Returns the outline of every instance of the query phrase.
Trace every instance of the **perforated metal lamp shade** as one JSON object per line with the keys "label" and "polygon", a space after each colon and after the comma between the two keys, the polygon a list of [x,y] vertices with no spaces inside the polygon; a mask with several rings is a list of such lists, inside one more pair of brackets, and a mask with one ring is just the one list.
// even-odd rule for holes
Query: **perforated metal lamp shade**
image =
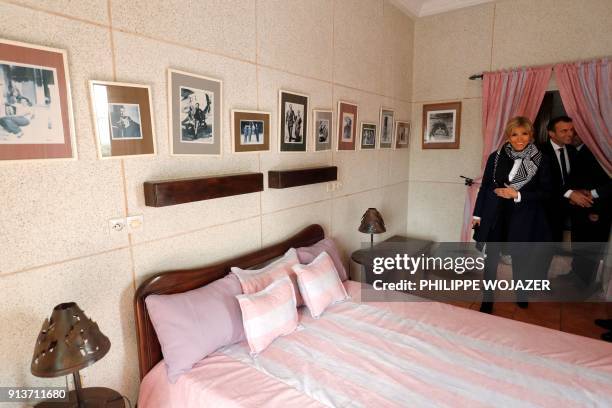
{"label": "perforated metal lamp shade", "polygon": [[358,229],[360,232],[370,234],[377,234],[386,232],[385,224],[381,215],[376,208],[368,208],[362,217],[361,223]]}
{"label": "perforated metal lamp shade", "polygon": [[58,304],[53,310],[51,317],[44,322],[36,343],[31,365],[31,371],[33,375],[41,377],[56,377],[70,374],[93,364],[105,356],[110,348],[110,341],[99,329],[97,324],[86,316],[75,302]]}

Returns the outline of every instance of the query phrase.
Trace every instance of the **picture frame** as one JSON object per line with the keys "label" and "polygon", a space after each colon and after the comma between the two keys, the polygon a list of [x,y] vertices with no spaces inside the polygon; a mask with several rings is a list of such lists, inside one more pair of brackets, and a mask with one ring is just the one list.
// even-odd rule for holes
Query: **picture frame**
{"label": "picture frame", "polygon": [[106,159],[121,158],[135,156],[151,156],[156,154],[154,123],[152,113],[151,89],[148,85],[92,80],[89,83],[94,126],[99,159]]}
{"label": "picture frame", "polygon": [[315,152],[328,151],[332,149],[333,127],[333,110],[313,110],[313,138],[314,142],[313,144]]}
{"label": "picture frame", "polygon": [[359,145],[361,150],[372,150],[376,148],[377,130],[377,124],[369,122],[361,122],[360,131],[360,143]]}
{"label": "picture frame", "polygon": [[254,153],[270,151],[270,135],[271,113],[263,111],[243,110],[231,109],[231,129],[232,149],[233,153]]}
{"label": "picture frame", "polygon": [[15,41],[0,39],[0,162],[47,160],[76,160],[77,156],[76,142],[69,73],[66,50],[47,47]]}
{"label": "picture frame", "polygon": [[380,112],[380,126],[379,149],[391,149],[393,146],[393,141],[394,133],[393,131],[395,115],[395,111],[389,108],[381,107]]}
{"label": "picture frame", "polygon": [[279,90],[278,124],[279,134],[279,152],[307,152],[308,118],[309,99],[308,95],[283,90]]}
{"label": "picture frame", "polygon": [[398,149],[404,148],[408,148],[409,144],[411,127],[411,123],[407,121],[401,121],[397,120],[395,126],[395,148]]}
{"label": "picture frame", "polygon": [[174,69],[168,69],[168,94],[169,142],[171,155],[180,156],[204,155],[209,156],[222,156],[223,129],[222,125],[223,93],[223,84],[221,80]]}
{"label": "picture frame", "polygon": [[455,102],[432,104],[423,104],[423,117],[422,126],[423,130],[422,145],[422,149],[460,149],[461,109],[461,101]]}
{"label": "picture frame", "polygon": [[344,101],[338,101],[337,135],[337,142],[336,146],[338,151],[349,150],[355,150],[357,135],[358,111],[358,106],[359,105]]}

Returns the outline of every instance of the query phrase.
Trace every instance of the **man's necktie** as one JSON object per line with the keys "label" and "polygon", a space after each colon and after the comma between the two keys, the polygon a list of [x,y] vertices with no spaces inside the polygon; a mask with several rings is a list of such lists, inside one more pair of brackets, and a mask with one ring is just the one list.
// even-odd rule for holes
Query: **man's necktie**
{"label": "man's necktie", "polygon": [[564,151],[565,151],[565,147],[560,147],[562,148],[559,148],[561,167],[563,182],[564,185],[567,181],[568,176],[567,167]]}

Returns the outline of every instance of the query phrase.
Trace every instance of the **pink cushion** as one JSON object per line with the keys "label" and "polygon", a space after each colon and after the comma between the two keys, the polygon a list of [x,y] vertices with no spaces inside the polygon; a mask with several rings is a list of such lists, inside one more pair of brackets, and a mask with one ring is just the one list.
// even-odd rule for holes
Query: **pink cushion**
{"label": "pink cushion", "polygon": [[320,254],[325,251],[330,255],[341,280],[344,281],[348,279],[348,275],[341,259],[340,253],[334,241],[330,238],[326,238],[309,247],[302,247],[297,249],[298,258],[301,264],[309,264]]}
{"label": "pink cushion", "polygon": [[298,307],[304,304],[297,285],[297,278],[292,269],[293,265],[299,264],[299,260],[295,248],[290,248],[283,257],[260,269],[246,270],[236,267],[232,267],[231,270],[239,279],[244,294],[252,294],[261,291],[275,281],[289,275],[294,286],[295,293]]}
{"label": "pink cushion", "polygon": [[256,354],[262,351],[278,337],[292,332],[296,329],[298,322],[295,294],[293,284],[286,275],[283,279],[277,280],[261,291],[253,294],[246,294],[235,296],[238,300],[242,313],[245,334],[252,354]]}
{"label": "pink cushion", "polygon": [[346,300],[348,296],[335,268],[332,258],[325,252],[323,252],[315,258],[313,262],[307,265],[295,265],[293,268],[297,275],[299,287],[305,302],[313,318],[318,318],[329,305]]}
{"label": "pink cushion", "polygon": [[159,340],[167,369],[168,378],[171,383],[175,382],[181,374],[188,372],[194,364],[219,348],[223,346],[239,342],[245,339],[240,308],[235,296],[243,293],[237,277],[231,274],[200,288],[179,294],[165,295],[149,295],[145,300],[148,311]]}

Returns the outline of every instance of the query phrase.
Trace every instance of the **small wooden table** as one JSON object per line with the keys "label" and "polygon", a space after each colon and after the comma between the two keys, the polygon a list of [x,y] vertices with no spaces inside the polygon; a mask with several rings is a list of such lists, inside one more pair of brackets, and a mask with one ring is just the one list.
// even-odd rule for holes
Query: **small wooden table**
{"label": "small wooden table", "polygon": [[351,255],[352,261],[362,266],[361,271],[355,271],[355,274],[351,269],[351,279],[359,282],[372,284],[374,278],[372,267],[374,258],[379,257],[389,257],[394,256],[399,253],[406,254],[410,256],[418,256],[429,253],[430,250],[434,243],[433,241],[414,238],[399,235],[395,235],[385,240],[376,244],[371,248],[365,248],[354,251]]}

